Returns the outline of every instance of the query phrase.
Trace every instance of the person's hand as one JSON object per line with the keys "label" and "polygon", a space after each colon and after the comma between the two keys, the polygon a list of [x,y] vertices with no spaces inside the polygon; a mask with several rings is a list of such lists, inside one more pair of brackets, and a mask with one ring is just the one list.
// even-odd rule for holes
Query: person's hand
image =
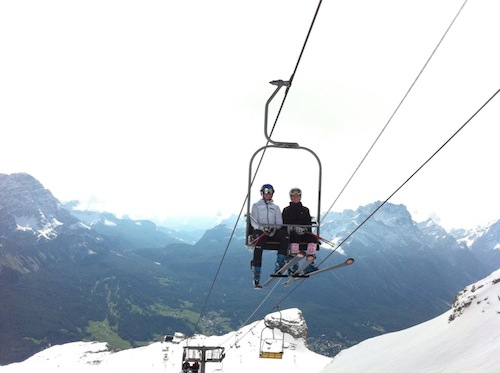
{"label": "person's hand", "polygon": [[302,227],[294,227],[295,232],[299,235],[304,235],[306,232],[306,228]]}

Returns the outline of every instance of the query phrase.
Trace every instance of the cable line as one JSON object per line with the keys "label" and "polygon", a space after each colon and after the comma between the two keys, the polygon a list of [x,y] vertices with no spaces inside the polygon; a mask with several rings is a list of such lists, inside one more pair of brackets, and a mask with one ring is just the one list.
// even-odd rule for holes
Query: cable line
{"label": "cable line", "polygon": [[[198,327],[205,310],[219,274],[224,260],[228,251],[231,242],[244,209],[245,204],[250,196],[247,194],[228,241],[222,257],[210,288],[208,292],[194,328],[193,335]],[[306,46],[320,8],[323,0],[320,0],[310,26],[299,56],[285,92],[285,94],[279,109],[272,128],[270,132],[272,135],[282,110],[294,77],[304,53]],[[252,181],[252,185],[265,155],[265,149],[259,161],[259,162]],[[262,305],[262,302],[252,314],[250,318],[255,314]]]}
{"label": "cable line", "polygon": [[[325,214],[326,217],[352,180],[357,172],[368,156],[406,99],[433,57],[459,15],[466,4],[468,0],[465,0],[457,13],[441,38],[420,71],[394,111],[352,174],[330,207]],[[317,17],[323,0],[320,0],[318,4],[312,21],[294,69],[286,88],[284,96],[278,111],[270,133],[272,135],[282,111],[289,91],[303,55]],[[220,270],[225,257],[244,208],[242,207],[239,214],[225,250],[217,271],[199,317],[195,330],[199,323],[204,312]],[[319,263],[320,265],[325,261],[370,218],[400,189],[420,170],[420,168],[392,194],[374,211],[352,232],[333,250]],[[252,181],[252,185],[264,158],[266,149],[261,156]],[[275,289],[275,286],[264,300],[253,312],[249,319],[261,308],[263,304]],[[299,282],[277,305],[275,308],[279,306],[302,282]],[[243,205],[244,206],[250,196],[247,194]]]}
{"label": "cable line", "polygon": [[324,217],[325,219],[331,210],[341,196],[356,174],[386,129],[406,99],[424,71],[432,58],[448,33],[457,18],[466,4],[468,0],[465,0],[455,16],[439,41],[425,63],[422,68],[397,106],[380,132],[356,168],[331,205],[325,214]]}
{"label": "cable line", "polygon": [[[491,102],[500,91],[500,88],[466,121],[451,137],[450,137],[420,166],[393,192],[372,212],[350,233],[337,245],[335,249],[330,252],[319,264],[320,265],[326,261],[338,248],[350,238],[379,210],[405,185],[425,166],[461,131],[462,131],[468,123],[487,105]],[[303,281],[301,281],[288,293],[282,299],[276,306],[277,307],[302,284]]]}
{"label": "cable line", "polygon": [[[322,3],[322,0],[320,0],[318,4],[314,15],[312,20],[300,53],[296,63],[293,71],[286,87],[285,93],[282,101],[279,108],[272,127],[270,131],[270,136],[271,136],[275,128],[282,111],[294,78],[297,71],[303,55],[310,36]],[[255,178],[261,165],[267,149],[264,149],[259,161],[251,184],[253,185]],[[269,141],[265,144],[268,145]],[[249,198],[249,196],[246,197]]]}
{"label": "cable line", "polygon": [[[323,221],[348,186],[382,135],[414,87],[433,57],[446,36],[458,17],[468,0],[465,0],[440,39],[414,80],[388,120],[354,171],[334,201],[325,214],[322,220]],[[369,219],[401,188],[414,176],[414,174],[406,181],[392,194],[374,211],[352,232],[329,253],[319,264],[320,265],[323,263],[348,239]],[[300,281],[276,306],[277,308],[288,296],[292,294],[295,289],[304,281]],[[315,17],[316,19],[317,12],[316,11]],[[415,173],[421,169],[419,168]],[[318,8],[321,4],[321,1]]]}
{"label": "cable line", "polygon": [[[363,158],[326,213],[325,216],[330,212],[334,205],[343,193],[379,139],[402,105],[427,66],[464,7],[468,0],[464,2],[438,43],[406,93]],[[324,262],[363,225],[386,203],[447,144],[459,132],[470,122],[475,115],[495,97],[499,90],[463,125],[430,157],[379,206],[359,225],[346,237],[321,261],[320,265]],[[306,37],[293,72],[286,88],[284,96],[276,116],[274,123],[270,132],[272,134],[275,128],[283,108],[291,86],[304,52],[322,3],[322,0],[320,0],[315,13]],[[244,207],[250,196],[247,194],[229,239],[208,293],[196,324],[194,330],[198,327],[201,319],[213,290],[217,278],[235,232],[238,223],[241,217]],[[245,323],[249,321],[263,305],[265,301],[269,298],[279,282],[278,282],[264,299],[251,314]],[[303,281],[301,281],[283,297],[279,303],[274,308],[279,309],[279,305],[299,287]],[[252,180],[252,185],[257,174],[265,154],[264,150]]]}

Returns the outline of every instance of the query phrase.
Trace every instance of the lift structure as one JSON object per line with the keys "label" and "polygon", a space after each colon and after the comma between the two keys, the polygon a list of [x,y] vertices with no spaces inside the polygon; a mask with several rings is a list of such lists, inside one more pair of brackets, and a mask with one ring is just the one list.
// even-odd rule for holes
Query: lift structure
{"label": "lift structure", "polygon": [[259,353],[259,357],[263,358],[282,359],[284,351],[284,340],[285,334],[281,330],[271,327],[266,327],[262,329],[261,336]]}
{"label": "lift structure", "polygon": [[200,367],[200,373],[205,373],[205,366],[207,362],[222,362],[225,356],[225,351],[224,347],[193,346],[185,346],[183,351],[183,355],[182,362],[186,361],[191,362],[199,361]]}
{"label": "lift structure", "polygon": [[[288,232],[299,227],[308,229],[307,234],[317,238],[315,251],[319,250],[320,241],[331,243],[320,237],[321,215],[322,171],[322,165],[320,159],[315,152],[294,142],[282,142],[272,140],[268,128],[268,119],[269,105],[281,88],[290,86],[291,81],[275,80],[269,83],[275,86],[277,86],[265,104],[264,134],[267,141],[266,145],[259,148],[252,156],[249,164],[246,221],[247,226],[245,244],[248,246],[258,247],[264,250],[278,250],[280,243],[268,240],[263,245],[259,245],[259,240],[265,234],[263,231],[259,237],[255,237],[252,221],[257,222],[251,214],[252,201],[251,200],[251,190],[254,176],[253,165],[256,156],[261,152],[271,148],[299,150],[304,150],[313,155],[317,162],[318,168],[318,179],[317,210],[316,221],[311,221],[309,225],[287,224],[274,225],[270,224],[264,225],[264,228],[277,229],[286,228]],[[306,270],[313,262],[315,258],[315,252],[310,252],[308,242],[299,242],[299,248],[292,251],[290,245],[288,249],[288,255],[291,259],[278,271],[272,274],[270,279],[260,286],[255,288],[263,288],[270,285],[277,277],[288,277],[288,273],[292,273],[292,278],[285,282],[286,287],[298,279],[303,279],[323,272],[340,268],[354,263],[354,259],[348,258],[345,262],[318,270],[316,268],[314,273]]]}
{"label": "lift structure", "polygon": [[[264,134],[267,141],[266,145],[258,148],[252,156],[249,164],[247,209],[246,213],[247,217],[247,226],[246,245],[252,246],[252,235],[253,229],[251,225],[251,208],[252,204],[251,197],[251,190],[253,182],[253,165],[255,158],[259,153],[272,148],[294,150],[302,150],[308,152],[316,159],[318,167],[318,185],[316,221],[311,223],[311,227],[315,234],[319,236],[321,212],[321,195],[322,173],[322,167],[321,160],[314,151],[306,147],[301,146],[297,143],[293,142],[282,142],[271,139],[268,127],[268,121],[269,105],[281,88],[285,87],[289,87],[291,81],[275,80],[269,83],[277,87],[276,88],[267,101],[265,107]],[[275,245],[271,242],[269,249],[275,249]],[[287,226],[297,226],[284,224],[280,227]],[[269,226],[271,228],[275,227]]]}

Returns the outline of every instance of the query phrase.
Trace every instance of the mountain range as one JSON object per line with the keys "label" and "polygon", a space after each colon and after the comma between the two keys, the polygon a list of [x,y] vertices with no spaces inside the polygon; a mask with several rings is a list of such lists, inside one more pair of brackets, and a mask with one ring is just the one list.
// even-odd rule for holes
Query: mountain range
{"label": "mountain range", "polygon": [[[187,334],[221,335],[237,329],[252,319],[257,320],[276,307],[299,307],[308,320],[308,344],[312,350],[323,355],[333,356],[343,349],[375,336],[407,328],[433,318],[449,309],[458,291],[500,268],[500,221],[473,231],[459,230],[448,232],[430,220],[418,223],[413,221],[405,206],[386,203],[370,218],[365,220],[382,202],[377,202],[351,210],[330,213],[322,218],[321,236],[342,246],[334,251],[328,246],[319,250],[317,262],[321,267],[344,261],[346,257],[356,258],[354,265],[299,282],[293,290],[280,286],[259,293],[252,289],[249,267],[252,252],[244,246],[245,226],[234,217],[205,231],[201,236],[198,227],[182,231],[159,226],[148,220],[120,219],[109,213],[77,210],[75,202],[61,203],[37,180],[26,173],[8,174],[0,174],[0,313],[0,365],[20,361],[52,345],[82,340],[106,342],[119,350],[146,345],[166,334],[180,331]],[[263,272],[271,272],[275,253],[265,252]]]}

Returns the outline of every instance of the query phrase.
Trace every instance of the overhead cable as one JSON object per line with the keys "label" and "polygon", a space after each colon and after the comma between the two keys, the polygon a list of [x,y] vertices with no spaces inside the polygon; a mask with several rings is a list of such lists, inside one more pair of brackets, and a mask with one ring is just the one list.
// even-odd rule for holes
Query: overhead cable
{"label": "overhead cable", "polygon": [[324,216],[325,217],[327,216],[343,193],[354,177],[382,135],[406,99],[417,82],[446,36],[458,17],[468,0],[465,0],[455,16],[447,28],[437,44],[412,83],[382,129],[356,168],[331,205],[327,211]]}
{"label": "overhead cable", "polygon": [[[225,258],[230,244],[235,232],[247,200],[251,196],[247,195],[245,199],[226,246],[222,257],[210,288],[208,292],[196,323],[194,327],[194,333],[198,327],[207,305],[209,299],[211,295]],[[306,46],[308,40],[323,0],[320,0],[317,7],[312,21],[298,59],[286,89],[284,97],[270,133],[272,134],[274,130],[283,107],[289,90],[296,72],[300,63],[300,61],[304,53]],[[252,185],[264,156],[264,152],[261,157],[253,179]],[[262,304],[251,314],[253,315],[262,305]]]}
{"label": "overhead cable", "polygon": [[[465,128],[478,113],[491,102],[500,91],[500,89],[498,89],[465,123],[451,136],[423,163],[397,188],[393,192],[373,211],[351,232],[337,244],[336,248],[329,253],[318,265],[318,266],[325,262],[337,249],[349,239],[374,215],[401,189],[425,166],[461,131]],[[285,295],[277,305],[277,307],[294,291],[299,287],[302,282],[299,282],[290,292]]]}

